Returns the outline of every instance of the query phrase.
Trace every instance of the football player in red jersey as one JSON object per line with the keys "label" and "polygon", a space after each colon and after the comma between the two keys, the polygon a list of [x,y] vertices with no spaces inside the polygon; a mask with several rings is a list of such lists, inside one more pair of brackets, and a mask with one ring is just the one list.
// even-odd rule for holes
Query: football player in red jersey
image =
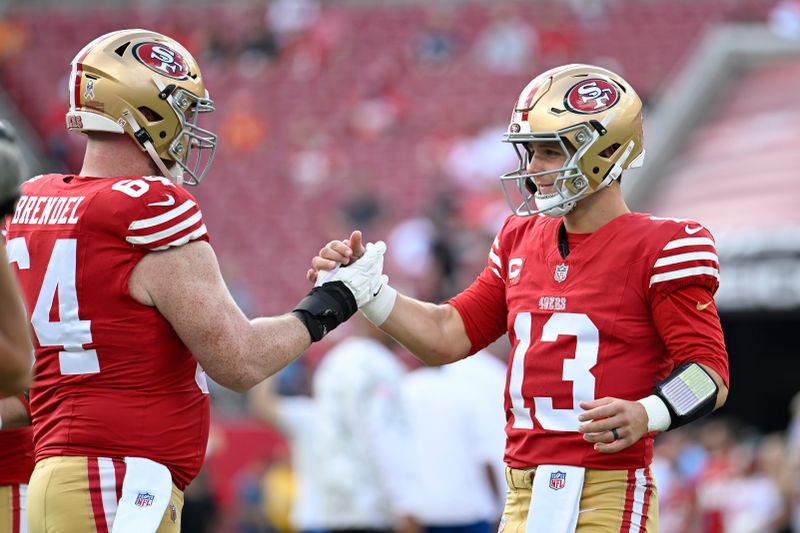
{"label": "football player in red jersey", "polygon": [[[23,392],[29,384],[32,362],[32,349],[29,333],[29,326],[16,281],[6,262],[4,237],[0,235],[0,330],[0,406],[0,489],[0,533],[26,533],[25,515],[27,484],[33,469],[33,446],[27,397]],[[13,213],[14,206],[19,196],[19,185],[22,175],[22,160],[12,129],[6,123],[0,122],[0,228],[4,218]]]}
{"label": "football player in red jersey", "polygon": [[[632,87],[612,71],[588,65],[566,65],[546,72],[532,80],[517,100],[505,139],[519,153],[520,167],[500,179],[514,214],[508,218],[492,244],[486,268],[469,288],[440,306],[400,295],[386,283],[362,309],[365,315],[428,364],[445,364],[467,357],[507,332],[512,343],[506,388],[508,495],[500,530],[596,533],[658,531],[656,487],[650,470],[654,434],[695,420],[725,403],[729,365],[713,297],[719,282],[718,261],[711,233],[699,223],[629,212],[618,183],[624,169],[641,166],[643,160],[641,102]],[[359,231],[346,240],[330,242],[312,261],[309,280],[337,279],[339,271],[319,272],[365,260]]]}
{"label": "football player in red jersey", "polygon": [[[7,396],[23,392],[29,385],[32,362],[32,352],[27,320],[16,281],[7,265],[4,235],[0,235],[0,319],[0,397]],[[19,188],[22,172],[22,159],[15,141],[14,133],[8,124],[0,122],[0,230],[4,227],[3,221],[7,215],[12,214],[19,195]]]}
{"label": "football player in red jersey", "polygon": [[[308,346],[353,314],[364,297],[347,289],[349,282],[316,286],[289,315],[249,320],[238,308],[225,285],[197,202],[182,184],[198,184],[206,174],[216,146],[216,136],[198,125],[198,117],[215,109],[196,61],[178,42],[157,33],[141,30],[123,30],[100,36],[82,49],[72,62],[67,128],[88,135],[83,167],[79,175],[44,174],[26,182],[8,227],[8,257],[15,266],[28,307],[35,345],[35,378],[30,397],[36,461],[28,492],[28,527],[31,532],[179,531],[183,490],[201,468],[210,428],[206,372],[223,386],[242,392],[298,357]],[[346,270],[355,277],[370,275],[355,268]],[[368,253],[380,259],[382,248],[378,245]]]}

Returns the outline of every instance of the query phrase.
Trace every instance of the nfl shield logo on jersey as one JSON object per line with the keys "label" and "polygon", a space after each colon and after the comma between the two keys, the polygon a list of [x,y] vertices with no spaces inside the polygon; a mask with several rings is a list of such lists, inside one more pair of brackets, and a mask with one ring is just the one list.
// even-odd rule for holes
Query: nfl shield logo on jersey
{"label": "nfl shield logo on jersey", "polygon": [[568,265],[564,264],[561,264],[556,267],[554,275],[554,279],[559,283],[561,283],[565,281],[567,277]]}
{"label": "nfl shield logo on jersey", "polygon": [[556,471],[558,472],[551,473],[550,478],[549,487],[554,490],[559,490],[565,487],[566,472]]}
{"label": "nfl shield logo on jersey", "polygon": [[[148,507],[152,506],[154,499],[154,495],[147,493],[139,493],[135,501],[135,505],[141,507]],[[552,485],[552,480],[551,483]]]}

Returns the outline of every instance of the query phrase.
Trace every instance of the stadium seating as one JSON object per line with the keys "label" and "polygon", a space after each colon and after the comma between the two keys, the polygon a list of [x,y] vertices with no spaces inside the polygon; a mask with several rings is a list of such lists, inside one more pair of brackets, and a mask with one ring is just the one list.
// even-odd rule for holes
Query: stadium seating
{"label": "stadium seating", "polygon": [[[373,195],[387,217],[382,226],[424,210],[435,193],[455,186],[443,173],[435,154],[479,125],[501,124],[509,117],[511,102],[532,75],[560,62],[595,62],[620,69],[646,100],[653,100],[701,36],[705,25],[722,21],[764,19],[771,0],[717,2],[620,0],[608,3],[591,17],[576,17],[569,3],[543,0],[504,7],[540,33],[542,55],[523,72],[498,74],[476,64],[472,47],[494,15],[492,2],[449,6],[451,22],[444,30],[455,45],[443,63],[420,65],[413,48],[436,14],[422,4],[326,4],[313,26],[273,57],[244,54],[242,43],[234,43],[226,59],[210,46],[212,38],[232,39],[265,20],[263,11],[241,5],[181,6],[83,10],[22,8],[6,16],[26,30],[28,44],[0,63],[3,86],[47,144],[64,142],[63,123],[69,60],[89,38],[120,27],[144,27],[169,34],[183,41],[199,59],[217,108],[209,127],[223,133],[212,173],[196,192],[224,269],[237,290],[252,295],[252,313],[282,312],[305,292],[304,274],[310,257],[330,238],[343,236],[351,224],[342,215],[343,204],[354,190]],[[63,163],[75,172],[79,167],[75,148]],[[249,132],[254,130],[257,142],[248,144]],[[330,170],[315,172],[315,161]]]}

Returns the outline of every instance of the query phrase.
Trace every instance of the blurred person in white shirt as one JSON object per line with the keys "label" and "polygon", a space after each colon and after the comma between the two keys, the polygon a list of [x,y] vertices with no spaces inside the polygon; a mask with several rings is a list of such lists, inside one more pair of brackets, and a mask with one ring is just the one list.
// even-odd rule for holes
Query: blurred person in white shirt
{"label": "blurred person in white shirt", "polygon": [[403,402],[410,423],[418,482],[413,501],[413,514],[429,533],[487,533],[496,526],[503,508],[504,498],[500,488],[504,483],[504,466],[503,461],[505,416],[502,408],[506,371],[506,365],[484,350],[465,360],[443,367],[422,367],[407,374],[403,384]]}
{"label": "blurred person in white shirt", "polygon": [[313,377],[313,393],[318,409],[318,444],[323,452],[322,459],[315,469],[317,482],[324,497],[322,503],[322,518],[327,529],[339,533],[389,532],[416,533],[418,526],[409,513],[409,498],[415,487],[409,441],[408,421],[400,401],[400,384],[406,369],[387,345],[389,338],[361,317],[357,321],[358,335],[345,338],[324,356]]}
{"label": "blurred person in white shirt", "polygon": [[[289,443],[291,458],[291,467],[294,475],[296,491],[293,497],[290,516],[291,525],[300,533],[323,533],[327,531],[322,514],[322,486],[315,481],[318,464],[326,459],[319,440],[319,410],[314,399],[307,394],[279,395],[274,392],[276,378],[272,377],[259,384],[249,392],[249,405],[254,414],[283,433]],[[302,359],[293,364],[308,364],[307,359]],[[311,372],[304,367],[303,371]]]}

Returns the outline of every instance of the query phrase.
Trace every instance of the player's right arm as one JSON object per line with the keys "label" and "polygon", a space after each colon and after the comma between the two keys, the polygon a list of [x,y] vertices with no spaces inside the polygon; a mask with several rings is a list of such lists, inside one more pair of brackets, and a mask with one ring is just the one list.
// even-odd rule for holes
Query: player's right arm
{"label": "player's right arm", "polygon": [[[436,304],[422,301],[399,293],[389,287],[384,288],[384,293],[389,290],[396,294],[393,300],[385,302],[386,310],[378,313],[382,317],[376,321],[366,306],[361,309],[382,330],[399,342],[420,360],[429,365],[442,365],[457,361],[475,352],[497,338],[502,332],[490,333],[491,341],[484,343],[484,339],[477,340],[469,335],[464,316],[480,315],[486,308],[491,309],[498,307],[492,298],[485,298],[483,274],[475,283],[453,301],[460,301],[459,310],[452,303]],[[346,265],[362,256],[364,252],[361,233],[355,230],[347,240],[329,242],[312,261],[312,267],[307,274],[308,280],[315,281],[320,270],[333,270],[338,263]],[[472,321],[469,328],[474,332],[479,328]],[[380,294],[375,300],[387,299],[386,294]]]}
{"label": "player's right arm", "polygon": [[466,357],[471,352],[471,344],[462,319],[455,307],[448,303],[438,305],[413,298],[398,293],[395,304],[386,321],[378,327],[393,337],[418,358],[429,365],[441,365],[451,363]]}
{"label": "player's right arm", "polygon": [[240,392],[248,389],[279,370],[301,355],[309,346],[311,341],[308,331],[299,319],[289,314],[275,317],[248,319],[235,302],[223,280],[215,253],[206,241],[195,241],[179,247],[147,254],[139,261],[130,278],[129,287],[132,296],[142,304],[154,306],[166,318],[209,376],[221,385]]}

